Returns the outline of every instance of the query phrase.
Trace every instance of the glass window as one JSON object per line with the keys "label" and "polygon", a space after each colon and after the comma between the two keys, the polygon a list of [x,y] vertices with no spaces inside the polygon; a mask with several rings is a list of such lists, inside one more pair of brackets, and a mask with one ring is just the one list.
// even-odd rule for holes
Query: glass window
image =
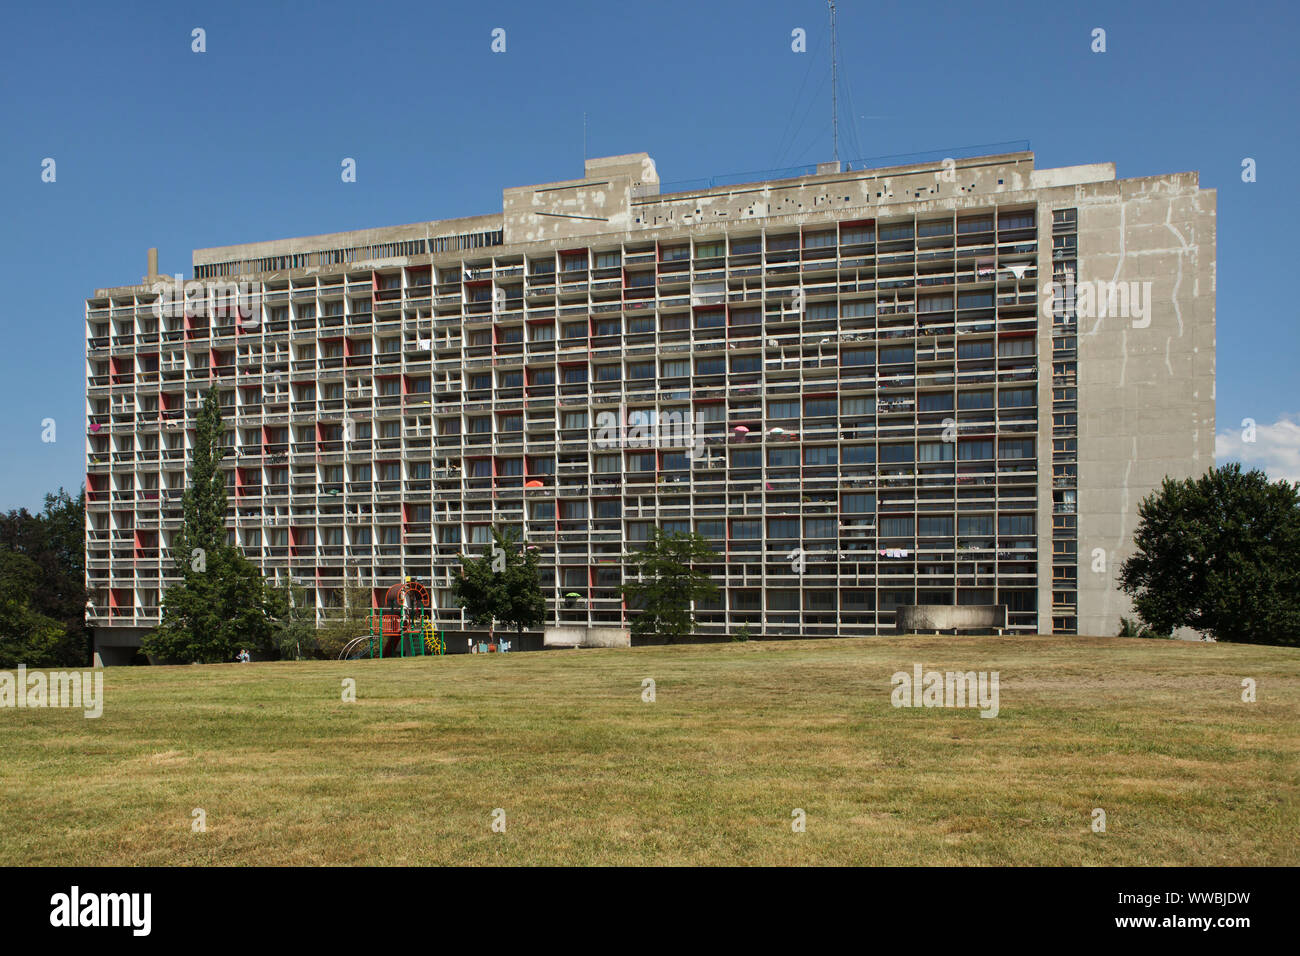
{"label": "glass window", "polygon": [[858,514],[873,513],[875,509],[875,495],[868,493],[843,494],[841,511],[850,514]]}
{"label": "glass window", "polygon": [[958,408],[962,410],[975,410],[990,409],[994,407],[993,400],[994,396],[992,390],[958,392]]}
{"label": "glass window", "polygon": [[768,538],[787,539],[799,538],[799,520],[795,518],[768,518]]}
{"label": "glass window", "polygon": [[885,517],[880,519],[880,537],[913,537],[913,517],[907,516],[905,517]]}
{"label": "glass window", "polygon": [[958,341],[957,357],[961,359],[970,359],[989,358],[993,356],[993,344],[991,340],[982,341]]}

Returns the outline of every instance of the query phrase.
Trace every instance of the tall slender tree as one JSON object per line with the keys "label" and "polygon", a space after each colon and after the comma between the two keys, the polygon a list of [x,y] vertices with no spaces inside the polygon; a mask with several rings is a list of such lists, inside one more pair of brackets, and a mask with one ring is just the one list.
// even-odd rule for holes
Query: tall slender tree
{"label": "tall slender tree", "polygon": [[226,540],[225,518],[227,501],[224,474],[219,466],[225,454],[223,425],[218,394],[215,389],[206,393],[196,421],[191,467],[183,499],[183,523],[173,541],[172,555],[179,581],[167,588],[163,601],[163,624],[143,641],[143,649],[152,656],[174,662],[215,662],[231,660],[241,648],[271,653],[273,649],[271,618],[277,607],[260,571]]}

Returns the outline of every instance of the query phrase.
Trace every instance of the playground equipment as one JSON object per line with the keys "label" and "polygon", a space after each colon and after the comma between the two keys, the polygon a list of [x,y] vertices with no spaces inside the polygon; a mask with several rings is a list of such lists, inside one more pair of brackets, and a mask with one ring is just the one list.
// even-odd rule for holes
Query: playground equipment
{"label": "playground equipment", "polygon": [[340,657],[379,657],[439,655],[446,653],[444,636],[435,629],[430,612],[430,602],[427,590],[417,582],[407,577],[403,582],[389,588],[385,595],[382,607],[370,609],[369,633],[354,640],[345,647]]}

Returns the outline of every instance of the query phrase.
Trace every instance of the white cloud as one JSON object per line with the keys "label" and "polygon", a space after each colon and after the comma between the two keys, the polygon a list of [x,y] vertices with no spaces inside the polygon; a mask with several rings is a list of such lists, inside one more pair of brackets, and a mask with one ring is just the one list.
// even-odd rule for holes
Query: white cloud
{"label": "white cloud", "polygon": [[1218,464],[1239,461],[1244,469],[1257,468],[1264,470],[1271,480],[1284,479],[1293,482],[1300,482],[1300,415],[1283,415],[1273,424],[1255,424],[1254,442],[1246,441],[1246,427],[1220,431],[1216,435],[1215,454]]}

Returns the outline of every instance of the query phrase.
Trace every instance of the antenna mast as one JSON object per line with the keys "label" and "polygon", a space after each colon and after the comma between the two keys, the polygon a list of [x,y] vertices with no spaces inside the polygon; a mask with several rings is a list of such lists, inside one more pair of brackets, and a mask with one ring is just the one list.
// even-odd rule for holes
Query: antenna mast
{"label": "antenna mast", "polygon": [[831,61],[832,109],[833,161],[838,162],[838,116],[837,93],[837,45],[835,11],[835,5],[834,0],[828,0],[830,15]]}

